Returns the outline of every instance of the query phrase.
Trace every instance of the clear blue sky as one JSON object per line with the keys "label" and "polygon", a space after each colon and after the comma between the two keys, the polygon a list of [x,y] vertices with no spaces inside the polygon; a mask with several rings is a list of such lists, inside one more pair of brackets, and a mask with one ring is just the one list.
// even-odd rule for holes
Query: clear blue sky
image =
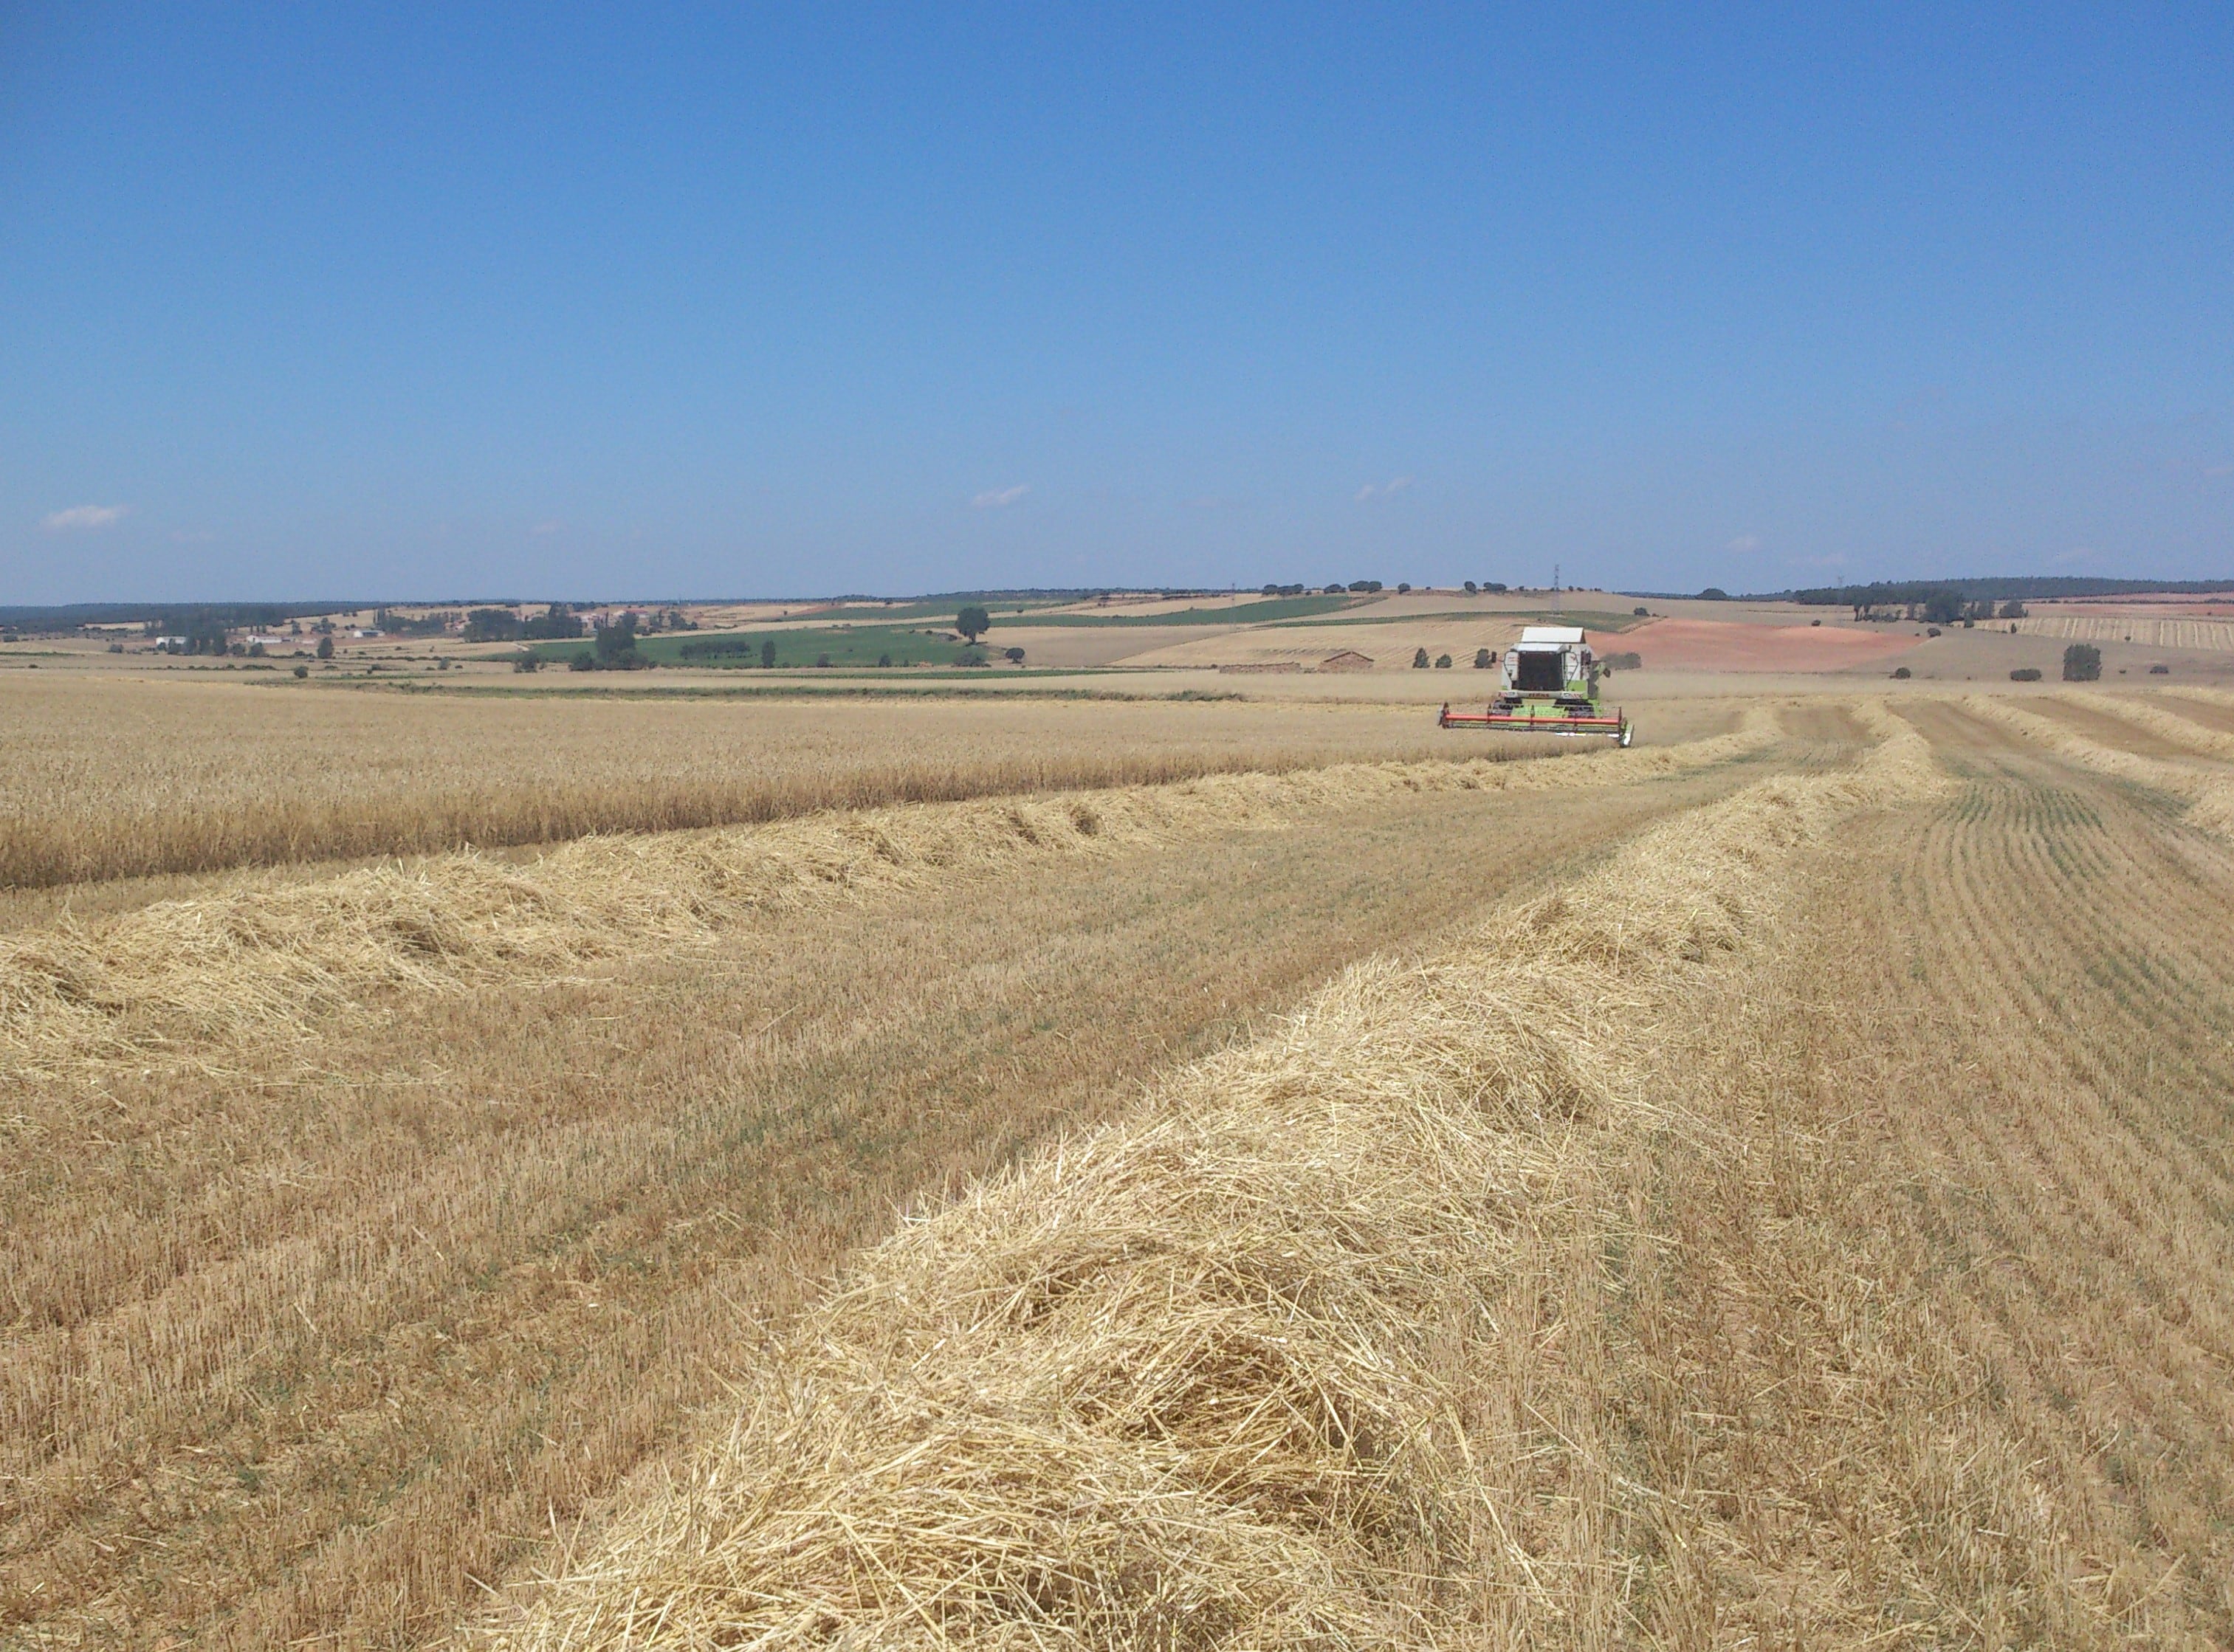
{"label": "clear blue sky", "polygon": [[2234,8],[2219,3],[2101,6],[1356,8],[8,4],[0,0],[0,602],[181,597],[609,594],[647,597],[1110,584],[1493,578],[1670,589],[1982,571],[2234,575]]}

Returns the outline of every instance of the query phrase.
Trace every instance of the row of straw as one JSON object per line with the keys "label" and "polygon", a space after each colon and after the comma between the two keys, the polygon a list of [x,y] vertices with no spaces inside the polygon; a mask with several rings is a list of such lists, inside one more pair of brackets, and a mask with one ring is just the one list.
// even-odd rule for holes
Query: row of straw
{"label": "row of straw", "polygon": [[1755,751],[1775,737],[1773,718],[1758,712],[1738,732],[1671,748],[1529,762],[1473,761],[1342,765],[1298,772],[1213,776],[1166,785],[833,813],[762,826],[578,839],[522,866],[468,852],[358,870],[310,882],[273,882],[251,876],[208,897],[168,901],[92,922],[69,920],[0,937],[0,1055],[32,1071],[301,1034],[309,1018],[392,990],[451,990],[499,972],[558,976],[595,961],[708,942],[745,914],[922,885],[1029,857],[1113,855],[1232,827],[1268,829],[1397,793],[1470,790],[1519,794],[1679,773]]}
{"label": "row of straw", "polygon": [[1641,1123],[1627,1044],[1682,998],[1687,983],[1766,924],[1787,868],[1855,809],[1917,797],[1941,783],[1923,742],[1907,725],[1865,708],[1879,742],[1858,769],[1775,778],[1650,831],[1576,885],[1506,913],[1436,962],[1357,965],[1261,1040],[1175,1072],[1125,1122],[1061,1144],[900,1229],[743,1380],[735,1422],[671,1480],[622,1511],[598,1545],[482,1634],[518,1652],[639,1647],[1383,1647],[1478,1640],[1523,1596],[1551,1623],[1571,1581],[1536,1538],[1545,1518],[1491,1488],[1477,1466],[1486,1444],[1466,1388],[1511,1335],[1493,1310],[1518,1235],[1613,1138]]}
{"label": "row of straw", "polygon": [[2186,819],[2198,827],[2222,833],[2234,833],[2234,772],[2205,761],[2206,754],[2221,757],[2234,751],[2234,742],[2210,729],[2128,697],[2101,695],[2074,695],[2059,697],[2127,722],[2141,732],[2196,752],[2197,761],[2172,761],[2108,745],[2077,728],[2002,696],[1973,695],[1963,702],[1965,709],[2087,769],[2186,800]]}

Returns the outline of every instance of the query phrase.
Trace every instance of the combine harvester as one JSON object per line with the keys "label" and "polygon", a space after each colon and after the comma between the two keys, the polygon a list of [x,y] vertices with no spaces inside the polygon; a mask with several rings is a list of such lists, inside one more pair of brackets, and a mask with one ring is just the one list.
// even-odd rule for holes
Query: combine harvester
{"label": "combine harvester", "polygon": [[1619,708],[1608,715],[1597,701],[1597,670],[1583,630],[1572,626],[1525,626],[1519,642],[1505,654],[1502,666],[1503,687],[1483,713],[1453,712],[1447,702],[1440,712],[1439,726],[1444,728],[1480,728],[1570,737],[1605,736],[1624,748],[1631,744],[1633,727]]}

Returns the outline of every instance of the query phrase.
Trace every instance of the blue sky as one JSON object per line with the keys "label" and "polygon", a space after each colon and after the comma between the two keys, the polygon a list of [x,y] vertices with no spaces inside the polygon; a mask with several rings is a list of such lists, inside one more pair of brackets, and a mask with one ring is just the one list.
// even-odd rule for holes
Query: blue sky
{"label": "blue sky", "polygon": [[0,0],[0,602],[174,597],[752,594],[1105,584],[1493,578],[1682,590],[1987,571],[2234,576],[2234,10],[2224,5],[1391,9],[12,5]]}

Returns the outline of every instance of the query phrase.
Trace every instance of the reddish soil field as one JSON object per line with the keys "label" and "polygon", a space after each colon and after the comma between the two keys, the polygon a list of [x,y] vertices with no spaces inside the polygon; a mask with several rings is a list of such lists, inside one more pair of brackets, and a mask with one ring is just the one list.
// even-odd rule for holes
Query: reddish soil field
{"label": "reddish soil field", "polygon": [[1625,634],[1605,651],[1636,651],[1647,669],[1780,672],[1827,672],[1868,665],[1917,646],[1918,639],[1911,635],[1829,626],[1778,626],[1664,617]]}

